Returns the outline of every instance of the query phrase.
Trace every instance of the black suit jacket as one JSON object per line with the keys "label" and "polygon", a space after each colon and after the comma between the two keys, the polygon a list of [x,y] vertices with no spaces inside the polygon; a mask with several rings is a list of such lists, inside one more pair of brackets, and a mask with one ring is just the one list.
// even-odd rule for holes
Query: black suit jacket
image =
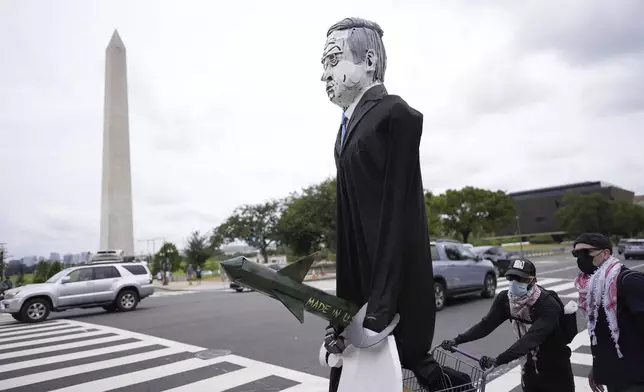
{"label": "black suit jacket", "polygon": [[402,365],[410,369],[424,358],[431,347],[435,318],[435,307],[432,265],[419,157],[419,145],[422,133],[422,114],[412,108],[399,96],[389,95],[383,85],[377,85],[368,90],[361,99],[348,123],[344,145],[340,147],[341,129],[338,133],[335,148],[335,158],[337,170],[337,295],[361,306],[369,302],[364,327],[379,332],[387,326],[397,312],[402,319],[395,332],[401,352]]}

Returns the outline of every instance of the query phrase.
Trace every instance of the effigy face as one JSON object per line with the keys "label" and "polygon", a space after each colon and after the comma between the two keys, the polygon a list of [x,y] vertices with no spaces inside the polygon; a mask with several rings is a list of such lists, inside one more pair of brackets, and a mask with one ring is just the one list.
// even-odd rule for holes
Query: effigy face
{"label": "effigy face", "polygon": [[322,77],[322,81],[326,83],[326,92],[330,101],[344,109],[348,107],[372,81],[372,72],[369,65],[374,53],[368,53],[364,60],[359,59],[355,59],[348,45],[348,40],[351,30],[341,30],[332,32],[327,38],[322,57],[322,64],[324,69]]}

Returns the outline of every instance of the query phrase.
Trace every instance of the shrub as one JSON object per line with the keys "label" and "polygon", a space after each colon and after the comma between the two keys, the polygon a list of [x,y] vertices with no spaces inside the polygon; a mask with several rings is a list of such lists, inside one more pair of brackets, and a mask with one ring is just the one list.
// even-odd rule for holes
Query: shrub
{"label": "shrub", "polygon": [[550,244],[554,242],[552,236],[550,235],[538,235],[533,237],[532,238],[531,236],[529,240],[531,244]]}

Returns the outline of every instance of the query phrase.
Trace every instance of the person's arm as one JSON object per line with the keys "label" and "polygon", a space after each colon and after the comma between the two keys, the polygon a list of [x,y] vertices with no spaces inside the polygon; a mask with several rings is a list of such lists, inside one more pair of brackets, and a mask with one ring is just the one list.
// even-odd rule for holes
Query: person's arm
{"label": "person's arm", "polygon": [[644,275],[637,273],[631,273],[623,277],[621,288],[623,297],[630,311],[633,316],[638,329],[643,337],[644,335]]}
{"label": "person's arm", "polygon": [[557,301],[551,296],[546,299],[534,309],[535,317],[535,321],[525,335],[515,342],[512,346],[502,353],[496,359],[496,366],[506,364],[529,353],[532,350],[542,344],[559,324],[559,318],[563,310]]}
{"label": "person's arm", "polygon": [[508,310],[507,303],[508,299],[506,290],[497,295],[487,315],[483,317],[481,321],[462,334],[458,335],[454,340],[457,345],[481,339],[487,336],[495,330],[501,324],[508,319]]}
{"label": "person's arm", "polygon": [[422,115],[412,112],[409,107],[401,103],[396,103],[390,108],[389,129],[385,136],[387,148],[384,171],[385,175],[380,213],[376,250],[374,256],[370,295],[363,327],[378,333],[386,328],[396,312],[396,305],[401,284],[401,269],[403,264],[406,218],[409,214],[404,211],[411,206],[406,204],[413,178],[419,175],[416,169],[419,161],[419,148],[422,131]]}

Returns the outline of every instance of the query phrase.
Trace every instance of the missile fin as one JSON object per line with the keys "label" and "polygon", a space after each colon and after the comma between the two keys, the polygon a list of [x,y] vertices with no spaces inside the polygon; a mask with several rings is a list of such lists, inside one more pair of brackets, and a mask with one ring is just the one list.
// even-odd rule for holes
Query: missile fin
{"label": "missile fin", "polygon": [[273,290],[273,293],[295,317],[302,323],[304,322],[304,305],[302,302],[295,299],[291,297],[281,293]]}
{"label": "missile fin", "polygon": [[319,256],[319,251],[312,254],[290,264],[283,268],[278,271],[278,274],[284,276],[288,277],[300,283],[303,281],[316,258]]}

